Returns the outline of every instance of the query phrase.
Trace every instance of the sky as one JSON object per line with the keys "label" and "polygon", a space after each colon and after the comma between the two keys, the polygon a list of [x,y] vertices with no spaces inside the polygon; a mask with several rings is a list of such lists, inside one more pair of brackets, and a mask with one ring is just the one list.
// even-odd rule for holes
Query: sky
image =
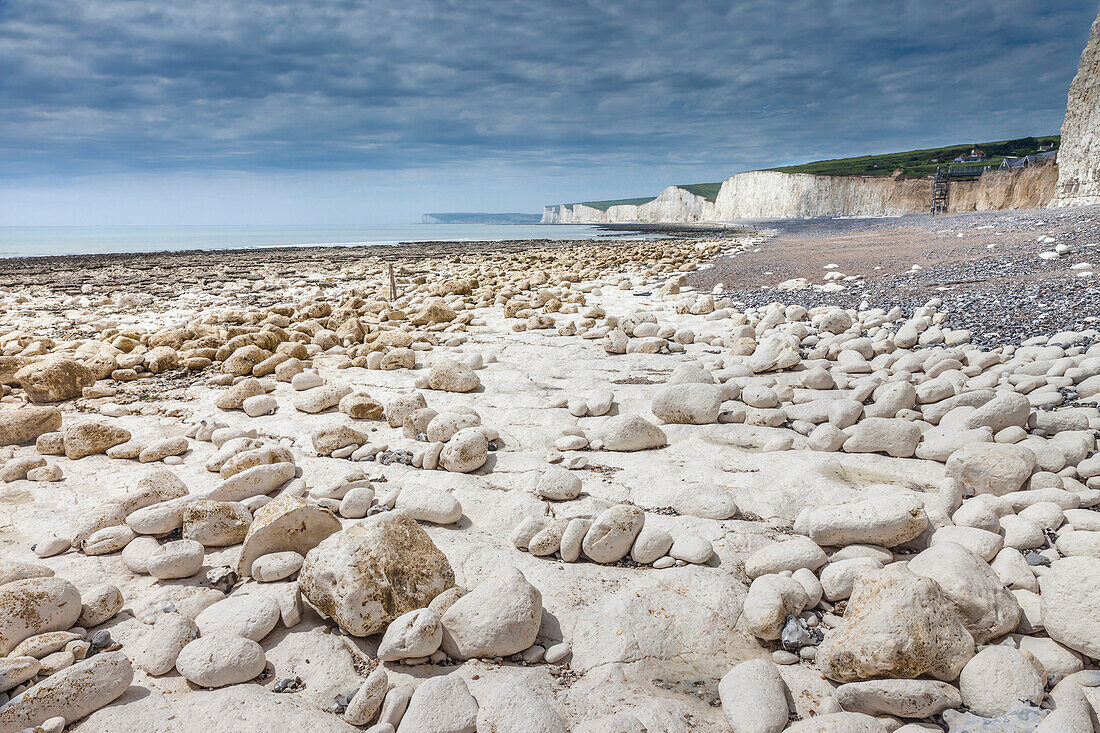
{"label": "sky", "polygon": [[544,204],[656,194],[669,184],[720,181],[739,171],[828,158],[1057,133],[1064,115],[1067,92],[1098,9],[1095,0],[978,0],[943,3],[924,0],[450,0],[0,0],[0,225],[251,224],[367,225],[412,222],[428,211],[540,211]]}

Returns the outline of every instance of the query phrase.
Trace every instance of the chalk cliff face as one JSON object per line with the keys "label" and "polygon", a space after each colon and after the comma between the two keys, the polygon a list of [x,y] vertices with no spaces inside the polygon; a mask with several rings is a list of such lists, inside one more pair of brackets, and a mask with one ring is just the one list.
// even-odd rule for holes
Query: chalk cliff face
{"label": "chalk cliff face", "polygon": [[545,207],[541,223],[548,224],[664,223],[717,222],[714,203],[675,186],[670,186],[653,200],[641,205],[624,204],[609,207],[606,211],[581,204],[575,204],[571,207],[562,205]]}
{"label": "chalk cliff face", "polygon": [[1092,25],[1088,43],[1081,57],[1078,71],[1070,87],[1058,158],[1059,176],[1052,206],[1100,205],[1100,16]]}
{"label": "chalk cliff face", "polygon": [[[751,171],[736,175],[724,181],[714,203],[678,187],[668,187],[655,200],[639,205],[615,205],[605,210],[580,204],[545,207],[542,222],[551,224],[664,223],[715,223],[746,219],[791,218],[841,216],[892,216],[928,212],[931,204],[932,179],[902,179],[859,177],[820,176],[769,171]],[[1057,164],[1046,164],[1018,169],[989,171],[976,182],[955,181],[951,184],[948,212],[1014,208],[1036,208],[1046,206],[1050,202],[1059,177]]]}
{"label": "chalk cliff face", "polygon": [[753,171],[735,175],[724,182],[714,203],[675,186],[667,188],[655,199],[645,204],[611,206],[606,211],[581,204],[545,207],[542,223],[585,224],[624,223],[678,223],[719,222],[737,219],[830,216],[883,216],[926,211],[930,205],[931,182],[927,180],[911,180],[895,181],[891,179],[818,176],[767,171]]}
{"label": "chalk cliff face", "polygon": [[778,218],[836,216],[890,216],[929,210],[931,198],[931,182],[927,180],[895,180],[888,178],[843,177],[785,173],[776,171],[752,171],[735,175],[723,183],[716,201],[716,211],[720,220],[756,218]]}
{"label": "chalk cliff face", "polygon": [[653,201],[640,205],[627,205],[613,206],[608,209],[608,221],[612,223],[637,222],[655,223],[670,222],[684,223],[716,221],[715,205],[706,199],[674,186],[670,186],[663,191]]}

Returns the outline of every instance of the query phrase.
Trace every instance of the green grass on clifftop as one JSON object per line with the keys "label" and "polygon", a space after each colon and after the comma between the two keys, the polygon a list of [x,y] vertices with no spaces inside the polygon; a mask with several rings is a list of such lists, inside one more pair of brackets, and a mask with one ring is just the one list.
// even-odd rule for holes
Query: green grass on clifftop
{"label": "green grass on clifftop", "polygon": [[1054,142],[1057,146],[1061,136],[1053,135],[992,142],[963,144],[946,147],[867,156],[818,161],[804,164],[774,168],[770,170],[792,173],[808,173],[818,175],[857,176],[889,176],[900,167],[905,177],[924,177],[934,175],[937,165],[949,165],[958,156],[967,154],[975,147],[983,150],[989,159],[983,162],[970,165],[988,165],[999,166],[1005,156],[1021,156],[1038,153],[1040,144]]}
{"label": "green grass on clifftop", "polygon": [[709,183],[678,185],[677,187],[685,190],[695,195],[703,198],[713,203],[716,199],[723,182],[716,182],[714,183]]}

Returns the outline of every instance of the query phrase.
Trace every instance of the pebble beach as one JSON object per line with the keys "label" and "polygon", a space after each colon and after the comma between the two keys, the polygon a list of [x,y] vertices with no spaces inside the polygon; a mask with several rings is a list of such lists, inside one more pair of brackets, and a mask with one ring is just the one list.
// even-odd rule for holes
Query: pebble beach
{"label": "pebble beach", "polygon": [[1100,414],[1099,207],[870,219],[751,222],[751,228],[667,230],[660,239],[459,243],[31,258],[0,261],[0,731],[368,731],[372,733],[746,733],[1091,732],[1100,706]]}

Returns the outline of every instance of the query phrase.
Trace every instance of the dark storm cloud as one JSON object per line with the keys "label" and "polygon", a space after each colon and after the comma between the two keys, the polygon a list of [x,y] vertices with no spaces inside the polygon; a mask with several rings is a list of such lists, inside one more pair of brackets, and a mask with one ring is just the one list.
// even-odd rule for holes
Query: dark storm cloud
{"label": "dark storm cloud", "polygon": [[746,2],[691,0],[431,1],[382,2],[245,0],[0,0],[0,172],[8,176],[142,170],[396,170],[491,160],[531,165],[706,166],[725,169],[1009,135],[1055,133],[1061,121],[1067,89],[1097,7],[1093,1],[940,3],[873,0],[750,0]]}

